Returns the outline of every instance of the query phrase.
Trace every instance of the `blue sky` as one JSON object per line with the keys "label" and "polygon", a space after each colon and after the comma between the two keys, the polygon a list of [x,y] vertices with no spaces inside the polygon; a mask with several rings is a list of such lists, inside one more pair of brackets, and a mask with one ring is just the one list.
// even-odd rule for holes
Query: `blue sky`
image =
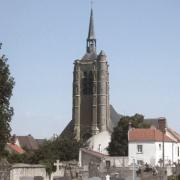
{"label": "blue sky", "polygon": [[[9,59],[10,68],[16,82],[14,93],[11,103],[15,110],[15,114],[12,120],[12,132],[21,135],[31,134],[38,138],[51,137],[54,133],[59,134],[71,119],[72,115],[71,111],[72,107],[72,81],[73,61],[83,56],[85,52],[90,10],[90,1],[86,0],[25,0],[0,0],[1,9],[0,14],[1,19],[0,28],[0,39],[3,43],[3,47],[1,53],[5,54]],[[179,80],[180,74],[180,0],[113,0],[109,1],[101,0],[94,0],[94,11],[95,27],[98,51],[102,49],[107,53],[110,69],[110,102],[119,113],[126,115],[132,115],[136,113],[144,114],[146,118],[154,118],[163,116],[167,118],[169,126],[180,132],[180,84]]]}

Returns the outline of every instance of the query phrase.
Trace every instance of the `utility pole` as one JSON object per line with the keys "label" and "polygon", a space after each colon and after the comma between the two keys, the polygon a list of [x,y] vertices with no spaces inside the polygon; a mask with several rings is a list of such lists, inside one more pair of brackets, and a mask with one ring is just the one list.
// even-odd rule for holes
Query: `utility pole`
{"label": "utility pole", "polygon": [[135,159],[133,157],[133,180],[135,180]]}
{"label": "utility pole", "polygon": [[162,133],[162,146],[163,144],[162,151],[162,180],[165,174],[165,145],[164,147],[165,143],[164,145],[165,141],[164,143],[165,139],[166,127],[166,120],[163,116],[161,119],[160,117],[158,121],[159,129]]}
{"label": "utility pole", "polygon": [[165,166],[165,153],[164,142],[165,134],[165,130],[162,132],[163,136],[162,134],[163,138],[162,136],[163,142],[163,154],[162,152],[163,160],[163,170]]}

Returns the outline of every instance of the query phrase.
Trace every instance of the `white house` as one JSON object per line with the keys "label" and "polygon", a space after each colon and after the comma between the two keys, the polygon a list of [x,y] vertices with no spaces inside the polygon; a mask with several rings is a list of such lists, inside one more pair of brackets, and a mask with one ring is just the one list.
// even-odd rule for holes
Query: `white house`
{"label": "white house", "polygon": [[[150,126],[152,127],[147,129],[137,128],[130,128],[128,132],[128,157],[126,157],[126,161],[128,158],[128,164],[131,165],[135,159],[136,164],[143,164],[147,163],[152,165],[153,166],[157,165],[160,166],[163,158],[163,139],[164,139],[164,156],[165,164],[167,164],[180,163],[180,135],[176,132],[168,127],[167,127],[165,132],[164,137],[162,131],[160,130],[161,128],[162,122],[166,123],[163,118],[158,121],[156,120],[157,123],[156,126]],[[107,131],[103,131],[103,132],[97,134],[88,139],[87,144],[87,148],[89,151],[101,153],[101,154],[106,155],[106,157],[110,157],[111,156],[107,156],[108,155],[107,148],[111,139],[111,133]],[[113,161],[111,157],[111,160],[110,164],[117,164],[117,162]],[[125,157],[120,157],[118,158],[122,159]],[[113,158],[116,159],[117,157]]]}
{"label": "white house", "polygon": [[[160,130],[155,128],[143,129],[131,128],[128,133],[128,138],[129,144],[128,142],[129,163],[133,163],[133,158],[137,164],[141,164],[146,163],[153,165],[152,166],[156,165],[160,165],[159,161],[163,159],[163,134]],[[167,130],[164,136],[164,154],[165,164],[171,164],[175,162],[177,162],[176,163],[180,161],[180,146],[179,135],[171,130],[172,129],[167,129]]]}

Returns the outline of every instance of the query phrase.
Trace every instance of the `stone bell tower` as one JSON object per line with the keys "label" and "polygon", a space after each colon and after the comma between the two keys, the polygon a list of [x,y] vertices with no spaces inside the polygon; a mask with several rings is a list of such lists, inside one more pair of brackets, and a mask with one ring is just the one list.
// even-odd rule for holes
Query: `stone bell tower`
{"label": "stone bell tower", "polygon": [[77,140],[84,139],[103,131],[107,130],[108,123],[110,120],[109,92],[109,78],[107,57],[103,51],[97,54],[96,49],[96,40],[95,36],[93,14],[93,10],[91,9],[90,19],[89,26],[89,31],[87,41],[86,52],[84,56],[80,59],[74,60],[73,84],[73,106],[72,119],[74,123],[74,133]]}

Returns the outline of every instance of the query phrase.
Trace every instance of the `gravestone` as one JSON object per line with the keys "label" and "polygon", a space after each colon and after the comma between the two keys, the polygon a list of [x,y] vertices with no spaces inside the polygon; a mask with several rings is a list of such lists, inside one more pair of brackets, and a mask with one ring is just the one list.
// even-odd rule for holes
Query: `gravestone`
{"label": "gravestone", "polygon": [[51,174],[51,176],[50,180],[73,180],[78,179],[79,175],[79,171],[78,166],[76,161],[62,162],[61,163],[58,159],[54,164],[55,168],[56,166],[56,171]]}
{"label": "gravestone", "polygon": [[64,168],[62,163],[58,160],[54,163],[55,168],[56,166],[56,171],[55,172],[51,174],[51,180],[63,180],[64,176]]}
{"label": "gravestone", "polygon": [[99,163],[98,163],[91,161],[89,164],[89,170],[88,168],[89,174],[89,178],[94,177],[99,177],[100,176],[99,167]]}
{"label": "gravestone", "polygon": [[60,171],[61,166],[62,168],[62,163],[58,160],[57,159],[55,164],[54,162],[54,166],[56,166],[56,171]]}
{"label": "gravestone", "polygon": [[10,171],[11,165],[6,161],[8,160],[2,159],[0,161],[0,180],[10,180]]}
{"label": "gravestone", "polygon": [[106,180],[110,180],[110,175],[107,174],[106,176]]}

